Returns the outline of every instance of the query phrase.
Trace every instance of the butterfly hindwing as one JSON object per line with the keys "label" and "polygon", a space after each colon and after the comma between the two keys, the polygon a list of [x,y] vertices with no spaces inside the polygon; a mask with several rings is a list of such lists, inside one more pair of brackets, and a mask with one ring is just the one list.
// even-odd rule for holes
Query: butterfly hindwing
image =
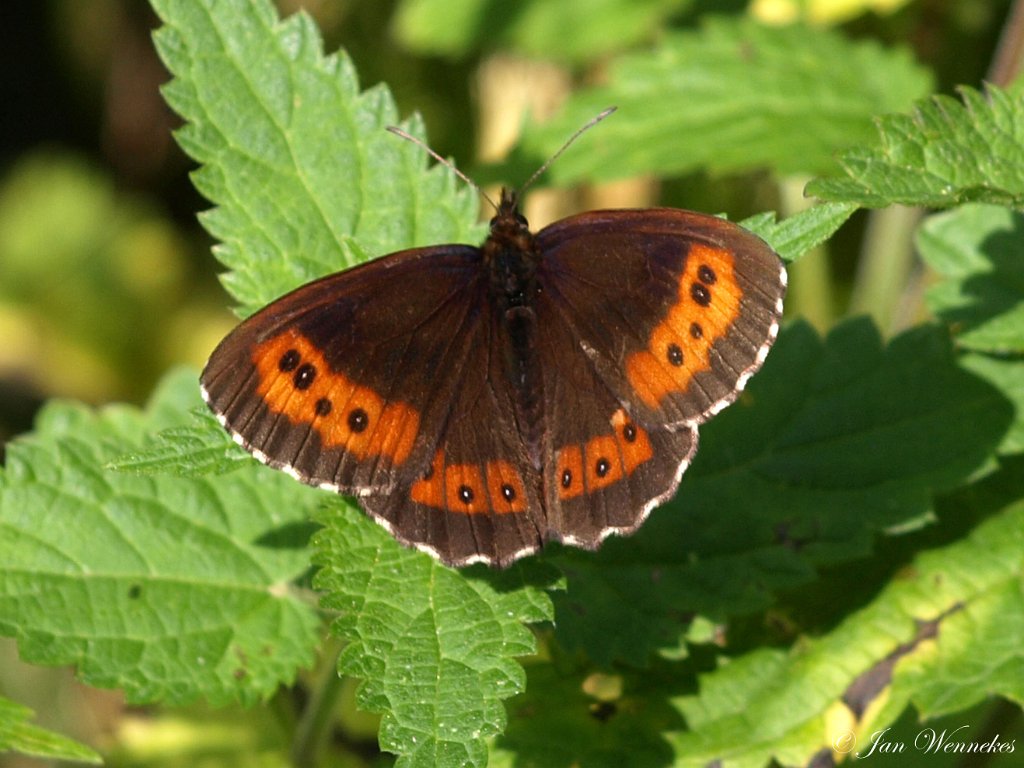
{"label": "butterfly hindwing", "polygon": [[685,424],[673,432],[661,426],[641,425],[600,375],[592,360],[585,354],[571,326],[563,324],[544,334],[538,345],[538,360],[542,371],[546,421],[544,474],[549,538],[594,550],[609,534],[629,534],[642,523],[652,508],[675,492],[681,474],[697,447],[697,431]]}
{"label": "butterfly hindwing", "polygon": [[397,538],[434,554],[449,564],[462,565],[478,561],[504,566],[543,545],[543,506],[538,468],[529,460],[516,418],[517,403],[507,364],[506,338],[501,334],[495,308],[483,306],[466,365],[451,371],[434,370],[437,377],[451,378],[451,404],[447,419],[438,432],[429,467],[410,485],[401,485],[393,493],[364,499],[365,508],[388,525]]}

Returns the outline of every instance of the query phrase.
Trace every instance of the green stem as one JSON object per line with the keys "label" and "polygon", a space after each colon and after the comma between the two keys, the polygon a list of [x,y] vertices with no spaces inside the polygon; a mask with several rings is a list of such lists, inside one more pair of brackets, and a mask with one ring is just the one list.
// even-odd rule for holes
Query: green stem
{"label": "green stem", "polygon": [[318,759],[331,732],[343,681],[337,670],[338,657],[342,649],[342,644],[338,641],[328,638],[321,656],[321,664],[316,676],[316,683],[311,692],[311,697],[297,724],[291,752],[291,760],[295,768],[312,768],[318,764]]}
{"label": "green stem", "polygon": [[1024,0],[1015,0],[1008,15],[1001,34],[1000,39],[986,78],[990,82],[1001,87],[1007,87],[1018,75],[1024,55]]}
{"label": "green stem", "polygon": [[850,301],[850,314],[867,314],[874,318],[883,333],[891,333],[896,316],[903,314],[897,311],[914,262],[913,234],[923,212],[918,208],[893,205],[886,208],[872,211],[868,221]]}
{"label": "green stem", "polygon": [[[799,261],[788,266],[789,284],[786,304],[787,314],[792,313],[805,318],[820,331],[827,331],[836,318],[832,292],[832,279],[827,250],[824,246],[818,246],[801,257]],[[787,217],[811,206],[814,202],[803,196],[803,189],[807,182],[806,178],[789,177],[780,181],[779,188],[781,214]]]}

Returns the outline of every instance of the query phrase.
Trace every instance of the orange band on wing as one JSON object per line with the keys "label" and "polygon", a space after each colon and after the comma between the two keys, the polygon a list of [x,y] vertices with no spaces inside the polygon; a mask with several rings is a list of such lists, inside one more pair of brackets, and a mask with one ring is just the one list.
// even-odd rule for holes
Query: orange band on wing
{"label": "orange band on wing", "polygon": [[622,479],[624,471],[618,448],[618,443],[613,435],[604,435],[589,439],[584,447],[585,479],[587,490],[591,492],[615,483]]}
{"label": "orange band on wing", "polygon": [[630,422],[624,410],[620,409],[613,414],[612,421],[618,446],[621,452],[626,473],[630,474],[641,465],[653,457],[653,450],[647,432]]}
{"label": "orange band on wing", "polygon": [[437,508],[443,508],[445,496],[444,491],[444,451],[437,451],[428,470],[423,478],[413,483],[410,492],[411,499],[415,502]]}
{"label": "orange band on wing", "polygon": [[710,347],[726,335],[739,317],[743,291],[736,280],[733,268],[735,257],[730,251],[701,244],[693,244],[686,257],[686,268],[678,283],[677,301],[671,306],[666,316],[649,335],[646,349],[632,354],[626,360],[626,375],[635,394],[649,407],[655,408],[668,393],[685,391],[696,374],[710,369]]}
{"label": "orange band on wing", "polygon": [[423,478],[412,484],[410,496],[413,501],[431,507],[459,513],[472,514],[491,512],[500,514],[525,512],[527,508],[527,499],[525,486],[520,474],[511,463],[501,460],[489,461],[482,465],[472,464],[446,464],[444,452],[439,450],[435,455],[430,469]]}
{"label": "orange band on wing", "polygon": [[493,511],[498,512],[526,512],[527,502],[526,490],[520,475],[513,465],[507,461],[487,461],[486,470],[488,491]]}
{"label": "orange band on wing", "polygon": [[361,460],[374,455],[387,457],[396,466],[402,464],[411,453],[419,428],[420,417],[417,410],[404,402],[388,402],[370,388],[359,385],[331,368],[317,348],[299,332],[290,329],[254,347],[252,356],[259,378],[257,393],[271,411],[286,416],[293,424],[309,424],[318,434],[324,448],[341,448]]}
{"label": "orange band on wing", "polygon": [[564,500],[602,489],[629,476],[639,467],[653,457],[653,450],[647,432],[631,421],[623,409],[618,409],[611,418],[612,433],[592,437],[582,445],[570,444],[559,449],[554,479],[559,499]]}
{"label": "orange band on wing", "polygon": [[583,450],[580,445],[570,444],[559,450],[557,459],[555,481],[560,499],[568,499],[581,495],[584,491],[584,473]]}

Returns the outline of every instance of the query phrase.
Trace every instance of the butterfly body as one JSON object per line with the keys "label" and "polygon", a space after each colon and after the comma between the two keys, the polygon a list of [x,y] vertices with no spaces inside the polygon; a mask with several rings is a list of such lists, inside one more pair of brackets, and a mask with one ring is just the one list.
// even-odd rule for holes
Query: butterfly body
{"label": "butterfly body", "polygon": [[697,446],[697,426],[733,400],[764,359],[778,329],[786,276],[778,257],[757,237],[721,219],[676,209],[595,211],[564,219],[533,234],[517,208],[514,194],[504,193],[483,246],[442,245],[399,252],[300,287],[246,320],[215,349],[202,378],[204,397],[235,440],[261,460],[312,484],[357,497],[366,511],[399,539],[456,566],[481,561],[502,567],[554,540],[593,549],[610,534],[635,531],[652,508],[672,495]]}

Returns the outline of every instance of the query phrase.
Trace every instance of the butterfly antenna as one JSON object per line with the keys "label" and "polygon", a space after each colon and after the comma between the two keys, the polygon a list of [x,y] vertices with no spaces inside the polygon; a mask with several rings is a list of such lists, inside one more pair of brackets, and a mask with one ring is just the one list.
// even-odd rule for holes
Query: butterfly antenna
{"label": "butterfly antenna", "polygon": [[468,185],[474,189],[497,211],[498,207],[494,202],[480,187],[461,171],[449,160],[440,155],[420,139],[395,126],[387,126],[386,130],[418,146],[424,150],[432,157],[447,168]]}
{"label": "butterfly antenna", "polygon": [[617,110],[617,107],[612,106],[605,109],[582,126],[571,136],[563,144],[549,159],[544,162],[520,188],[517,195],[521,197],[522,193],[539,177],[545,172],[558,157],[584,133]]}

